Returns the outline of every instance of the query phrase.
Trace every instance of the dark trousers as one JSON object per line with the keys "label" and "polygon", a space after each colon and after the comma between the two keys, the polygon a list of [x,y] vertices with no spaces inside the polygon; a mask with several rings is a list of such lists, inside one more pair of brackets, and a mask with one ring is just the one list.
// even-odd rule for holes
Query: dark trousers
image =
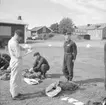
{"label": "dark trousers", "polygon": [[64,56],[63,69],[63,73],[66,78],[66,79],[71,81],[73,78],[73,70],[74,64],[72,60],[73,60],[73,56],[70,54],[65,54]]}
{"label": "dark trousers", "polygon": [[36,72],[40,72],[42,73],[40,74],[45,76],[46,72],[50,69],[49,65],[45,64],[42,64],[40,68],[38,70],[35,66],[34,71]]}

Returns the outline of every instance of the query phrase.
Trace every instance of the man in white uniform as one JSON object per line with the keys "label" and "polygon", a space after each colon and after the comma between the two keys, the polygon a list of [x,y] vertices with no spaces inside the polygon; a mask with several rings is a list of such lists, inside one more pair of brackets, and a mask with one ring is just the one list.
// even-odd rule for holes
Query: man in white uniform
{"label": "man in white uniform", "polygon": [[14,32],[14,36],[9,40],[8,47],[9,53],[11,58],[10,63],[11,72],[10,85],[10,92],[13,100],[22,100],[23,98],[21,94],[19,93],[21,93],[20,89],[21,85],[22,67],[23,66],[22,59],[22,51],[24,51],[27,49],[22,47],[19,45],[19,43],[22,38],[23,34],[21,30],[17,30]]}

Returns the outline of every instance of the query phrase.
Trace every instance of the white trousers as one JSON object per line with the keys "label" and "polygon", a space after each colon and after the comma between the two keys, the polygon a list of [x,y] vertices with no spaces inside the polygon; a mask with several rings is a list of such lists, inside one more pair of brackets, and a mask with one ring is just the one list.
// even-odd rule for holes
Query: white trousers
{"label": "white trousers", "polygon": [[10,62],[11,71],[10,84],[10,92],[12,96],[13,97],[17,96],[20,92],[21,94],[21,88],[22,74],[22,63],[20,62]]}

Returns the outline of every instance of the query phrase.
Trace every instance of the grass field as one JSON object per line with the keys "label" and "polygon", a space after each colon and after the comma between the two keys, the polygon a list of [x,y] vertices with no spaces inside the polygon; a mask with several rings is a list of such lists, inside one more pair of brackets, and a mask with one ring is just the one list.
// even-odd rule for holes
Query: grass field
{"label": "grass field", "polygon": [[[42,84],[30,86],[23,82],[22,85],[22,91],[25,95],[26,99],[22,101],[12,101],[10,96],[9,89],[9,81],[0,81],[0,105],[70,105],[69,103],[61,101],[60,98],[64,96],[69,96],[70,98],[74,98],[79,100],[83,102],[85,102],[89,100],[101,100],[102,97],[106,95],[104,89],[104,71],[103,52],[103,47],[97,47],[85,48],[84,46],[82,47],[78,47],[78,54],[77,59],[75,63],[74,72],[74,77],[73,81],[75,81],[82,86],[81,87],[78,91],[74,92],[65,92],[61,93],[58,97],[52,98],[47,97],[44,93],[44,89],[50,84],[55,81],[59,79],[60,80],[65,80],[65,79],[62,73],[63,52],[63,48],[61,47],[55,47],[39,46],[35,45],[35,52],[38,51],[49,61],[51,68],[48,74],[50,74],[51,78],[48,78],[41,83]],[[30,68],[32,66],[34,59],[32,53],[32,54],[31,54],[24,58],[24,67],[28,67]]]}

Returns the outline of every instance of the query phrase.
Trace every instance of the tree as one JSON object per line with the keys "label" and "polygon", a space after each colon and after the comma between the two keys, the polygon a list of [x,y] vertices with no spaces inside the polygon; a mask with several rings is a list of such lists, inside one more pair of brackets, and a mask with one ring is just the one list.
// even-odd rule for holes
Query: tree
{"label": "tree", "polygon": [[71,19],[69,18],[63,18],[60,22],[59,27],[59,31],[60,33],[64,34],[68,33],[66,34],[71,34],[74,30],[74,25]]}
{"label": "tree", "polygon": [[50,26],[50,28],[55,32],[53,33],[58,33],[59,32],[58,27],[59,26],[58,23],[55,23]]}

